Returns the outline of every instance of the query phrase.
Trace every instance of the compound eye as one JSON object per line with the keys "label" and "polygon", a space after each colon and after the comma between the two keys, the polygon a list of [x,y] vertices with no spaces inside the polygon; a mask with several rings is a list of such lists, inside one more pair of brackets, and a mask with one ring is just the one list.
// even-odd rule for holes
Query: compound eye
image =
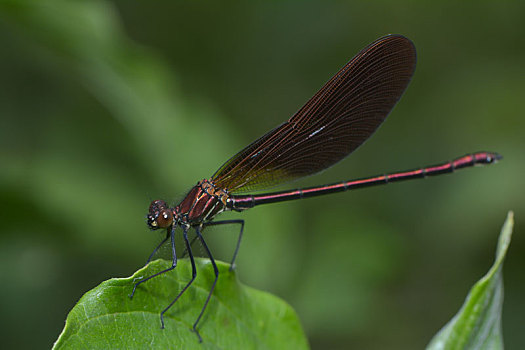
{"label": "compound eye", "polygon": [[149,211],[150,213],[154,212],[158,210],[167,208],[167,205],[165,201],[159,200],[155,200],[150,203]]}
{"label": "compound eye", "polygon": [[173,214],[170,210],[166,209],[160,211],[158,217],[156,218],[157,226],[160,228],[166,228],[170,226],[172,224],[173,220]]}

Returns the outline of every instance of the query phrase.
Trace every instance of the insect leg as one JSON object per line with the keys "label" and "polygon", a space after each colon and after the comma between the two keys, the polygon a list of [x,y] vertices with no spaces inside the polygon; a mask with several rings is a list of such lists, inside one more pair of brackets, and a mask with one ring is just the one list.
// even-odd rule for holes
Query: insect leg
{"label": "insect leg", "polygon": [[193,325],[193,329],[199,338],[202,343],[202,339],[197,329],[197,326],[202,317],[207,306],[210,300],[212,294],[216,285],[219,275],[219,271],[215,261],[200,231],[200,227],[196,226],[195,229],[197,235],[202,245],[205,249],[214,269],[215,278],[206,300],[203,306],[199,315]]}
{"label": "insect leg", "polygon": [[230,224],[239,224],[241,225],[239,234],[235,250],[231,261],[230,270],[231,271],[235,269],[235,262],[240,246],[241,241],[243,234],[244,225],[245,221],[240,219],[236,219],[234,220],[229,220],[215,221],[204,223],[204,227],[209,226],[221,225]]}
{"label": "insect leg", "polygon": [[[164,315],[174,304],[181,296],[187,289],[192,283],[195,279],[197,274],[196,267],[194,259],[188,239],[187,234],[187,228],[183,226],[183,237],[186,245],[186,249],[188,250],[191,263],[192,267],[192,278],[179,293],[171,303],[162,311],[160,315],[161,323],[161,328],[164,328]],[[202,342],[202,339],[198,333],[197,333],[199,337],[199,341]]]}
{"label": "insect leg", "polygon": [[177,266],[177,260],[174,235],[176,226],[172,225],[171,227],[167,229],[167,237],[161,243],[154,251],[150,256],[148,263],[151,258],[158,248],[166,241],[168,237],[171,237],[172,255],[172,266],[153,275],[141,280],[135,284],[132,292],[129,298],[133,298],[133,297],[138,286],[143,283],[157,276],[172,270]]}

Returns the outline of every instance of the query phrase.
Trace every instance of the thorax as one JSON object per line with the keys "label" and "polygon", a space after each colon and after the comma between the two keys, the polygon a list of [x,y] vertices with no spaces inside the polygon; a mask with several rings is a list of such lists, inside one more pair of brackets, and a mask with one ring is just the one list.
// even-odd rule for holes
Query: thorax
{"label": "thorax", "polygon": [[225,210],[229,195],[225,190],[217,188],[210,180],[204,179],[191,189],[184,199],[179,205],[175,207],[176,216],[178,217],[182,224],[186,224],[193,225],[202,223],[202,222],[211,220],[214,216]]}

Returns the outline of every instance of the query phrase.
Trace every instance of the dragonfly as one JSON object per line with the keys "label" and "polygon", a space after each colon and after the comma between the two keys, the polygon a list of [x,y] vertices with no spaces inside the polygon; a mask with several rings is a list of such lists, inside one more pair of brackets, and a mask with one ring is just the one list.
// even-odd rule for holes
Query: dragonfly
{"label": "dragonfly", "polygon": [[[334,76],[289,119],[253,142],[225,162],[212,177],[198,182],[178,205],[170,206],[163,200],[155,200],[151,202],[147,216],[147,224],[151,230],[166,229],[166,236],[146,260],[148,264],[157,251],[170,239],[172,262],[170,267],[141,280],[134,285],[131,297],[135,294],[137,287],[155,277],[175,269],[177,265],[177,256],[175,242],[176,229],[180,226],[185,246],[192,266],[192,277],[172,301],[160,313],[161,328],[165,327],[164,316],[196,279],[197,271],[191,245],[197,238],[211,262],[215,277],[204,304],[192,327],[201,343],[202,338],[197,327],[209,303],[219,277],[217,265],[202,233],[206,227],[220,225],[240,225],[239,234],[230,267],[234,268],[244,229],[244,219],[214,220],[217,215],[224,211],[240,212],[260,205],[313,197],[378,185],[451,173],[457,170],[478,165],[494,163],[502,158],[497,152],[475,152],[435,165],[409,170],[306,188],[266,193],[250,194],[311,175],[330,167],[350,154],[366,141],[378,128],[389,114],[408,86],[416,66],[416,52],[414,44],[403,35],[387,35],[376,40],[363,49],[337,72]],[[187,235],[190,228],[195,231],[196,237],[190,242]]]}

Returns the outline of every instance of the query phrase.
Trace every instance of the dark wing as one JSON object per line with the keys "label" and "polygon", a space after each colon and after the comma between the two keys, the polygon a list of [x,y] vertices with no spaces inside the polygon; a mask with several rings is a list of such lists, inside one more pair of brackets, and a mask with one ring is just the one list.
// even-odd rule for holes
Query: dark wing
{"label": "dark wing", "polygon": [[315,173],[329,167],[344,158],[370,137],[384,120],[401,96],[409,83],[415,69],[416,59],[415,47],[409,39],[399,35],[390,35],[378,39],[360,52],[333,77],[297,112],[287,121],[252,143],[229,160],[215,173],[212,179],[217,186],[234,193],[258,190]]}

